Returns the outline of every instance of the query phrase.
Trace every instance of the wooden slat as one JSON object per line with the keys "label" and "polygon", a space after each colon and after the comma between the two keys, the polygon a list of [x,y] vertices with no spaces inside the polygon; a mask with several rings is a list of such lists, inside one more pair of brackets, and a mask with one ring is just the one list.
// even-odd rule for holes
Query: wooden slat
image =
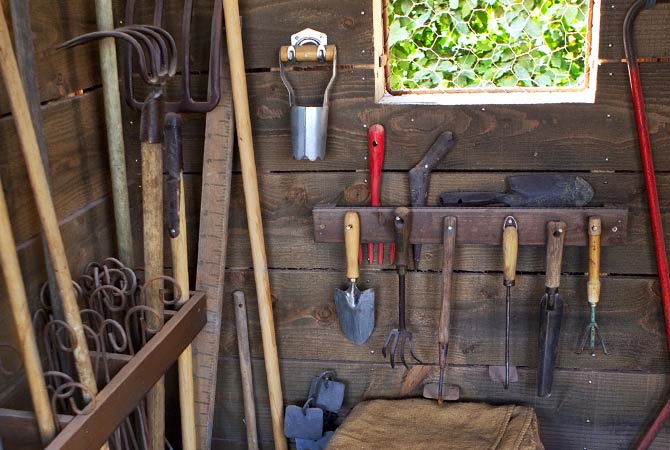
{"label": "wooden slat", "polygon": [[[73,0],[54,2],[50,0],[30,0],[30,10],[35,51],[35,57],[41,102],[45,102],[60,98],[79,89],[87,89],[100,83],[97,49],[95,44],[68,50],[57,49],[57,46],[69,39],[96,29],[94,3],[86,0]],[[3,88],[0,92],[0,115],[9,112],[9,104]],[[9,1],[2,0],[2,4],[5,8]]]}
{"label": "wooden slat", "polygon": [[[104,121],[102,107],[102,95],[97,91],[53,103],[42,108],[51,172],[51,190],[59,220],[69,216],[86,204],[98,199],[109,192],[109,176],[104,128],[99,125]],[[3,139],[5,151],[0,152],[0,170],[7,193],[9,210],[15,236],[19,244],[27,239],[32,238],[40,232],[40,227],[25,169],[13,120],[11,115],[0,119],[0,135]]]}
{"label": "wooden slat", "polygon": [[[602,246],[623,245],[626,241],[628,210],[624,208],[461,208],[426,207],[411,209],[411,227],[410,242],[414,244],[442,244],[442,226],[445,217],[451,216],[457,218],[461,230],[456,238],[458,245],[485,245],[500,246],[502,241],[502,226],[507,216],[514,216],[525,230],[519,237],[519,245],[543,245],[547,240],[544,225],[551,220],[565,222],[567,226],[564,231],[565,246],[588,246],[588,217],[598,216],[603,220]],[[361,242],[394,242],[393,220],[395,215],[393,207],[374,208],[337,206],[324,204],[319,204],[312,211],[314,230],[314,240],[320,243],[344,243],[343,219],[346,211],[354,211],[359,214],[361,225]]]}
{"label": "wooden slat", "polygon": [[[6,450],[33,450],[41,448],[42,444],[39,438],[39,433],[34,414],[32,412],[15,410],[0,409],[0,439]],[[72,420],[72,416],[59,415],[58,420],[61,427],[65,426]]]}
{"label": "wooden slat", "polygon": [[[459,385],[461,389],[461,400],[495,403],[511,403],[532,405],[537,412],[542,440],[548,450],[580,449],[605,450],[628,449],[654,414],[658,398],[663,397],[669,379],[667,374],[608,373],[556,370],[552,395],[549,399],[536,399],[535,394],[535,375],[533,370],[520,369],[520,382],[512,384],[507,392],[500,385],[489,380],[487,367],[450,366],[447,373],[448,382]],[[393,371],[388,364],[362,364],[347,362],[299,361],[282,360],[282,373],[293,381],[285,387],[286,404],[304,404],[311,377],[326,369],[335,370],[338,377],[346,382],[345,403],[339,415],[343,419],[354,405],[363,399],[384,398],[396,398],[402,395],[420,396],[421,384],[412,388],[406,381],[406,370],[397,368]],[[221,379],[226,381],[217,396],[222,407],[217,414],[215,438],[244,442],[244,429],[238,363],[236,359],[223,357]],[[255,360],[254,364],[259,411],[260,439],[265,443],[271,440],[261,361]],[[652,448],[656,450],[665,449],[670,443],[670,429],[665,426]],[[427,380],[434,380],[437,376],[437,367],[427,370]]]}
{"label": "wooden slat", "polygon": [[[341,70],[332,92],[326,161],[316,163],[292,160],[287,93],[276,72],[253,73],[248,75],[250,102],[259,171],[367,170],[367,126],[380,122],[386,129],[385,170],[407,170],[419,161],[438,135],[446,129],[453,131],[458,141],[454,150],[444,158],[438,169],[475,171],[556,170],[641,171],[641,167],[626,67],[623,63],[610,63],[599,66],[599,90],[594,104],[450,106],[416,106],[375,105],[373,99],[374,88],[371,69]],[[670,92],[670,64],[644,64],[641,70],[656,170],[670,170],[670,155],[662,150],[670,140],[670,107],[667,102]],[[204,119],[193,116],[184,127],[185,172],[200,172]],[[321,97],[328,78],[312,72],[292,73],[301,98],[308,102]],[[128,114],[127,135],[134,141],[127,144],[130,154],[138,154],[139,115]]]}
{"label": "wooden slat", "polygon": [[[374,288],[376,309],[375,328],[369,340],[361,347],[350,343],[341,332],[333,298],[333,289],[345,287],[347,281],[343,267],[333,271],[271,270],[271,277],[279,353],[285,359],[320,359],[324,361],[349,361],[379,363],[385,360],[379,353],[390,330],[397,327],[398,280],[394,272],[363,271],[358,284],[363,288]],[[588,320],[588,306],[586,294],[586,276],[562,275],[560,292],[567,305],[562,327],[557,366],[570,369],[668,371],[668,353],[665,347],[663,320],[656,280],[646,278],[616,277],[602,277],[602,300],[598,307],[598,321],[611,353],[606,357],[575,354],[576,345]],[[454,281],[449,357],[450,363],[474,365],[501,365],[504,358],[505,313],[502,274],[455,273]],[[441,299],[441,272],[411,272],[407,279],[407,324],[413,333],[416,353],[423,362],[435,363],[437,356],[437,332]],[[537,342],[539,326],[539,301],[544,292],[544,275],[521,275],[512,291],[512,327],[511,331],[512,365],[537,366]],[[249,327],[252,357],[261,357],[261,343],[251,272],[245,271],[228,271],[225,296],[235,289],[243,289],[248,297]],[[234,312],[231,304],[224,304],[221,355],[237,355],[234,327]],[[457,247],[457,255],[464,250]]]}
{"label": "wooden slat", "polygon": [[[112,210],[111,199],[105,198],[89,205],[61,222],[61,231],[65,245],[71,272],[75,274],[82,272],[86,264],[92,261],[100,261],[113,253],[114,245],[113,214]],[[43,247],[39,238],[35,238],[23,243],[18,251],[28,298],[31,303],[31,311],[39,307],[39,291],[41,286],[47,279],[44,263]],[[15,336],[7,303],[0,300],[0,342],[14,342]],[[14,407],[13,403],[5,403],[16,388],[20,387],[18,381],[23,376],[20,372],[14,376],[6,376],[0,377],[0,405]],[[0,286],[0,292],[5,293],[4,286]]]}
{"label": "wooden slat", "polygon": [[90,413],[75,417],[65,429],[47,446],[47,450],[55,450],[65,448],[76,450],[83,450],[100,447],[122,421],[163,374],[177,359],[179,355],[203,327],[206,321],[206,295],[196,292],[171,320],[167,321],[163,327],[119,372],[112,381],[96,395],[95,406]]}
{"label": "wooden slat", "polygon": [[[287,44],[291,34],[309,27],[328,33],[329,42],[338,46],[338,60],[340,64],[369,66],[373,63],[373,24],[372,5],[375,0],[362,1],[348,0],[336,2],[325,0],[307,2],[300,0],[248,0],[240,2],[243,30],[245,61],[247,68],[265,68],[278,67],[278,47]],[[670,18],[670,5],[659,3],[654,10],[642,12],[636,22],[635,37],[640,57],[670,57],[670,35],[665,25]],[[623,17],[630,2],[626,0],[612,0],[601,5],[600,59],[619,60],[624,57],[622,38]],[[210,19],[212,0],[198,2],[193,23],[204,24],[200,27],[194,27],[192,41],[194,61],[193,69],[200,70],[206,69],[209,34],[208,24]],[[178,32],[181,21],[181,2],[166,0],[164,24],[172,32]],[[151,2],[147,2],[148,6],[138,5],[138,21],[147,22],[151,17]],[[116,0],[117,18],[123,9],[123,1]]]}
{"label": "wooden slat", "polygon": [[[228,228],[234,142],[234,120],[232,100],[229,96],[224,98],[214,110],[207,114],[206,136],[203,157],[204,162],[201,188],[202,198],[188,202],[197,208],[201,205],[199,227],[188,225],[188,229],[198,230],[198,245],[189,245],[190,248],[198,248],[196,280],[196,289],[206,293],[209,299],[206,306],[207,322],[203,330],[193,342],[194,373],[195,381],[196,423],[198,448],[210,448],[215,407],[215,393],[217,389],[217,376],[221,321],[221,311],[226,301],[223,292],[228,240]],[[226,58],[221,69],[221,90],[225,93],[230,92],[230,72]]]}

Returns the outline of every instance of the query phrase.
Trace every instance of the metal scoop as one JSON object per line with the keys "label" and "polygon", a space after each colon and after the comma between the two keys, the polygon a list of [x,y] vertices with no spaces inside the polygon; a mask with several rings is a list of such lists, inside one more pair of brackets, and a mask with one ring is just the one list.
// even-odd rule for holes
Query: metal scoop
{"label": "metal scoop", "polygon": [[360,239],[360,223],[358,213],[349,210],[345,215],[344,220],[345,254],[346,252],[347,269],[346,274],[350,284],[347,290],[335,289],[335,301],[341,329],[345,336],[357,345],[365,343],[370,336],[374,328],[375,311],[374,290],[369,288],[361,293],[356,284],[359,277],[358,254]]}

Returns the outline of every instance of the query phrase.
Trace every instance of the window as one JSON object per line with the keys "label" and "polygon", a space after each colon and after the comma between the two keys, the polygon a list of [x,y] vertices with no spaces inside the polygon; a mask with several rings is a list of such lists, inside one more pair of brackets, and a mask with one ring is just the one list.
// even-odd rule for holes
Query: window
{"label": "window", "polygon": [[453,104],[593,102],[595,97],[600,2],[593,0],[378,0],[378,15],[382,36],[375,35],[379,65],[377,69],[377,100],[384,103],[430,103]]}

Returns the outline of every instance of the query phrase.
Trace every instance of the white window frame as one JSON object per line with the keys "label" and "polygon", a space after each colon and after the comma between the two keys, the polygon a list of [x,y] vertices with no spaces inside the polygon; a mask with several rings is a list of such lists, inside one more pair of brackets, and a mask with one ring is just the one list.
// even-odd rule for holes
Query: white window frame
{"label": "white window frame", "polygon": [[599,62],[599,49],[601,0],[592,0],[590,11],[591,25],[587,37],[587,67],[586,83],[584,87],[576,88],[526,88],[522,87],[514,88],[483,88],[453,89],[448,92],[437,92],[390,94],[387,89],[386,70],[387,70],[385,44],[387,31],[384,16],[384,9],[388,0],[373,0],[374,52],[375,102],[382,104],[443,105],[523,104],[580,103],[594,103],[597,85],[597,77]]}

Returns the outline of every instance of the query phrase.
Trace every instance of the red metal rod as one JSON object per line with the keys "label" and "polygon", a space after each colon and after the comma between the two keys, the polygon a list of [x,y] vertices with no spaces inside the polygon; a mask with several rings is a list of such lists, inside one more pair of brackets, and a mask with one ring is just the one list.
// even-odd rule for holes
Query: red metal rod
{"label": "red metal rod", "polygon": [[[644,105],[644,101],[638,65],[633,43],[632,32],[633,22],[642,9],[651,8],[655,5],[655,0],[637,0],[629,8],[624,19],[623,34],[624,45],[627,61],[630,82],[642,164],[644,172],[650,218],[660,284],[663,309],[665,318],[666,336],[668,346],[670,350],[670,277],[663,233],[659,203],[648,128]],[[655,420],[639,442],[636,448],[638,450],[645,450],[649,448],[664,423],[670,415],[670,400],[668,400]]]}

